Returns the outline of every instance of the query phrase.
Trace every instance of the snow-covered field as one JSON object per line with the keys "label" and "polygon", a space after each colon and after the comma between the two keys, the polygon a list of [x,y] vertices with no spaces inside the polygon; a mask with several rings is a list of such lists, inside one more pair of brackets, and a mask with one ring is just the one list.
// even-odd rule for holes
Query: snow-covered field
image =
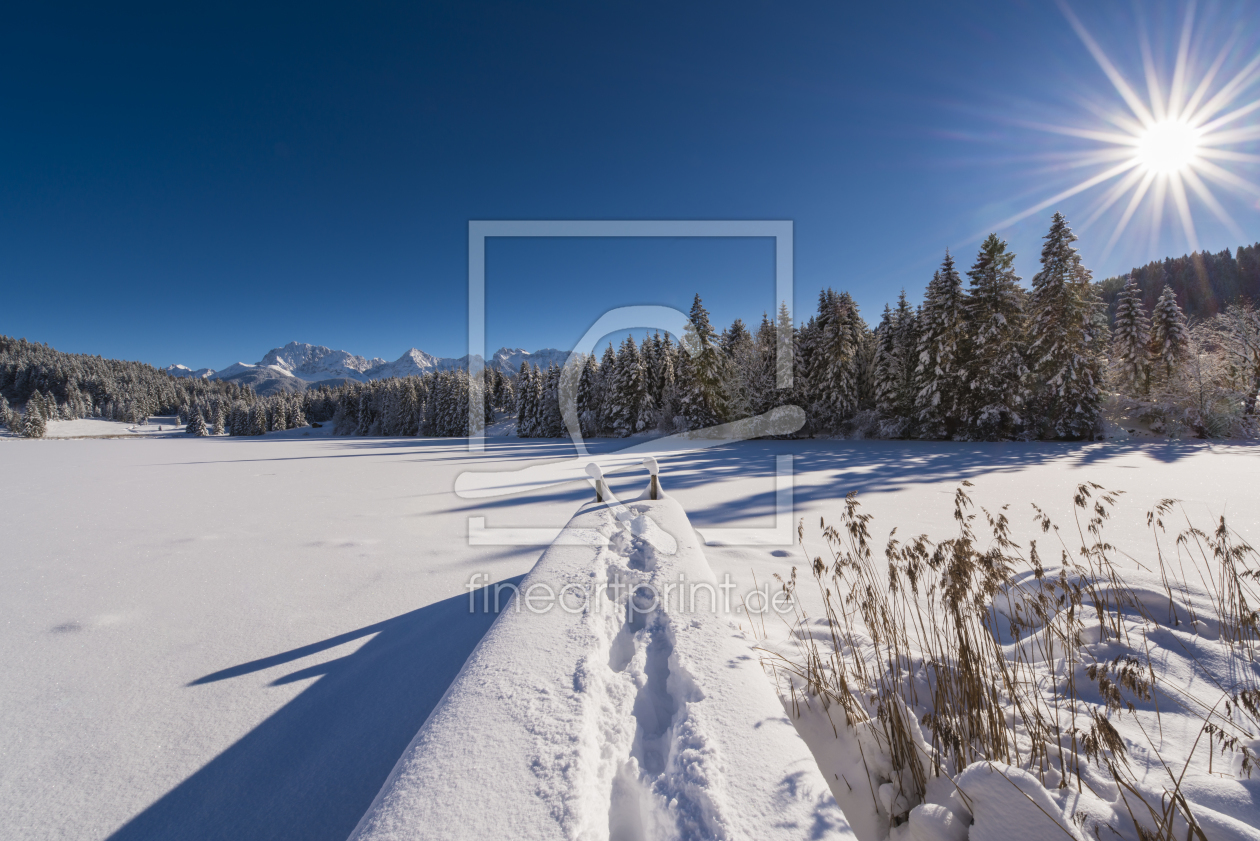
{"label": "snow-covered field", "polygon": [[[464,441],[308,437],[289,433],[257,439],[130,435],[138,440],[0,440],[5,480],[0,494],[0,609],[4,618],[0,647],[0,820],[5,838],[346,838],[494,618],[468,609],[468,581],[499,582],[529,573],[544,547],[470,545],[468,517],[484,517],[486,528],[560,528],[590,497],[590,486],[577,483],[514,497],[462,500],[453,490],[461,472],[511,469],[573,454],[561,442],[491,440],[484,454],[468,453]],[[1242,535],[1260,540],[1260,497],[1253,488],[1259,449],[1185,442],[1134,444],[937,444],[925,442],[761,441],[728,445],[662,460],[662,482],[698,529],[774,525],[776,455],[793,455],[795,518],[837,517],[845,492],[859,491],[879,544],[889,529],[942,536],[953,532],[951,497],[958,480],[970,479],[978,505],[1010,504],[1016,540],[1032,535],[1032,500],[1063,524],[1069,522],[1072,490],[1083,480],[1126,491],[1107,536],[1119,546],[1148,547],[1144,512],[1163,496],[1185,498],[1195,516],[1223,512]],[[718,580],[729,574],[740,594],[805,560],[791,546],[706,546],[703,551]],[[647,476],[631,472],[611,476],[613,490],[637,497]],[[498,808],[491,778],[480,782],[487,809]],[[593,449],[616,450],[622,442],[600,442]],[[54,422],[49,435],[71,438]]]}

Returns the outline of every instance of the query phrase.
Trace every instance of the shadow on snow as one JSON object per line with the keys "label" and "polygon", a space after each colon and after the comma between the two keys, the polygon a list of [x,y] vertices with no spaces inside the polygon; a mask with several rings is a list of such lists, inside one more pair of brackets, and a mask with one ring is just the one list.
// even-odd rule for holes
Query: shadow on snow
{"label": "shadow on snow", "polygon": [[[373,637],[351,654],[279,677],[273,686],[316,677],[310,687],[114,833],[110,841],[233,839],[346,839],[369,806],[396,763],[496,617],[482,611],[481,592],[477,593],[475,613],[469,611],[469,595],[463,594],[364,628],[198,678],[189,687],[230,679],[288,663],[366,636]],[[517,585],[522,577],[507,580]]]}

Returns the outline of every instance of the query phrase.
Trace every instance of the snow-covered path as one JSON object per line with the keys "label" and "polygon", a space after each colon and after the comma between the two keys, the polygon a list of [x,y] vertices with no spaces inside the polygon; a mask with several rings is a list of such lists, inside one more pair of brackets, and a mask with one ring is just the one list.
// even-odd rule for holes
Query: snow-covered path
{"label": "snow-covered path", "polygon": [[[560,443],[496,440],[479,456],[453,440],[277,439],[1,441],[0,587],[0,822],[6,838],[345,838],[489,624],[487,615],[467,612],[467,583],[476,572],[493,582],[525,574],[539,557],[541,546],[469,546],[467,517],[481,516],[489,528],[562,526],[590,493],[576,484],[520,498],[461,500],[452,490],[459,472],[524,466],[539,458],[572,456]],[[1177,496],[1229,515],[1232,526],[1253,539],[1260,535],[1260,496],[1254,489],[1258,450],[1191,443],[1131,445],[1000,445],[817,441],[749,442],[673,457],[661,465],[666,485],[697,527],[773,524],[775,455],[794,454],[797,516],[834,515],[845,492],[857,489],[876,520],[874,534],[951,531],[951,492],[959,479],[971,479],[980,505],[1010,503],[1017,531],[1029,532],[1028,502],[1036,500],[1067,527],[1072,487],[1087,479],[1130,492],[1109,536],[1145,541],[1143,511],[1162,496]],[[802,560],[791,548],[710,547],[705,551],[718,579],[729,573],[741,592]],[[612,476],[612,489],[640,490],[642,473]]]}

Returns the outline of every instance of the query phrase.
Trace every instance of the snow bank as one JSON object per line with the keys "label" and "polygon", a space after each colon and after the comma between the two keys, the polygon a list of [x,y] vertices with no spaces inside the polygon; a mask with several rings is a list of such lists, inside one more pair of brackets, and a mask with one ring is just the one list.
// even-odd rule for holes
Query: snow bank
{"label": "snow bank", "polygon": [[723,612],[723,596],[684,511],[673,499],[618,504],[587,503],[567,525],[572,541],[548,548],[412,742],[351,838],[361,841],[424,838],[616,839],[629,838],[837,838],[851,835],[807,747],[795,733],[748,640]]}

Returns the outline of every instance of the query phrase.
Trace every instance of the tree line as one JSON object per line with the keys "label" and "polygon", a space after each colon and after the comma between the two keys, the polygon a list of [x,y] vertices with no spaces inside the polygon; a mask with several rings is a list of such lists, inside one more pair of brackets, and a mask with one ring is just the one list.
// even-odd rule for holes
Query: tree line
{"label": "tree line", "polygon": [[1171,288],[1189,319],[1206,319],[1224,311],[1233,303],[1260,301],[1260,242],[1249,246],[1240,246],[1234,253],[1227,249],[1217,253],[1199,252],[1152,262],[1131,270],[1128,274],[1104,279],[1100,285],[1104,302],[1114,316],[1120,291],[1133,279],[1141,291],[1143,304],[1148,310],[1153,308],[1166,287]]}
{"label": "tree line", "polygon": [[[1260,381],[1260,319],[1244,296],[1208,318],[1188,317],[1171,282],[1151,302],[1145,270],[1135,270],[1114,293],[1093,281],[1073,244],[1077,239],[1062,215],[1055,213],[1042,247],[1039,270],[1026,290],[1012,268],[1015,256],[995,234],[985,239],[965,277],[948,251],[916,308],[903,291],[872,331],[848,292],[821,291],[815,313],[796,325],[785,303],[751,332],[740,318],[719,334],[697,294],[684,335],[629,336],[600,355],[581,357],[567,375],[558,365],[542,370],[527,362],[511,376],[492,368],[473,378],[463,369],[265,396],[224,381],[173,378],[152,366],[56,352],[44,345],[0,337],[0,421],[23,434],[40,437],[49,419],[94,416],[141,423],[152,414],[177,413],[193,434],[256,435],[313,424],[329,424],[341,435],[459,437],[510,417],[520,438],[567,437],[561,406],[573,405],[583,438],[691,431],[793,405],[805,409],[806,425],[797,435],[975,440],[1092,438],[1102,433],[1104,405],[1166,431],[1216,437],[1253,434]],[[468,404],[475,386],[485,395],[485,416],[470,430]],[[1250,266],[1251,250],[1240,248],[1237,266]],[[791,373],[792,387],[777,389],[780,374]],[[20,416],[7,400],[27,406]]]}

